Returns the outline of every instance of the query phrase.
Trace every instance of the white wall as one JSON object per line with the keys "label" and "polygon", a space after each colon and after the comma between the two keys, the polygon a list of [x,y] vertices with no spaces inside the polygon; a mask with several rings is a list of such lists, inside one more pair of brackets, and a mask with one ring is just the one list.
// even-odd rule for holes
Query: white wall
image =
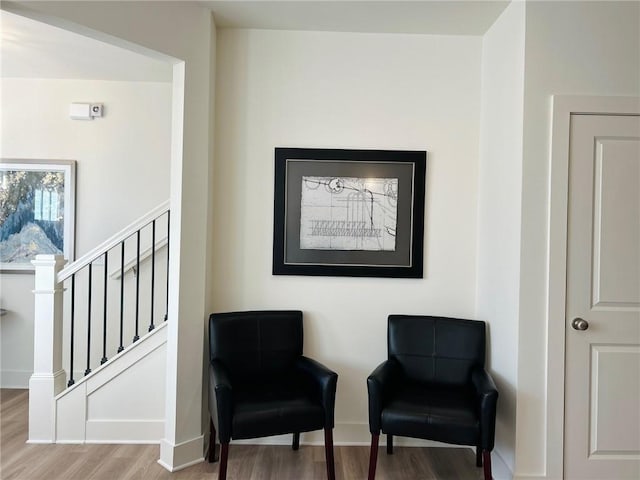
{"label": "white wall", "polygon": [[[248,30],[222,30],[218,31],[216,107],[216,139],[214,183],[214,225],[213,292],[215,311],[280,308],[303,309],[305,317],[305,352],[338,371],[335,438],[337,442],[369,442],[365,377],[386,357],[386,317],[393,312],[473,317],[475,309],[477,200],[481,37],[389,35]],[[274,150],[276,146],[339,148],[422,149],[428,151],[425,235],[425,278],[420,280],[402,279],[272,276]]]}
{"label": "white wall", "polygon": [[[169,194],[171,85],[167,83],[9,78],[1,80],[2,96],[2,141],[0,155],[5,158],[36,159],[67,159],[76,161],[76,221],[75,236],[77,258],[168,198]],[[33,369],[33,274],[1,274],[2,304],[9,312],[0,323],[2,343],[2,387],[26,388]],[[105,106],[104,117],[90,121],[71,120],[68,115],[69,103],[74,102],[103,102]]]}
{"label": "white wall", "polygon": [[524,3],[512,2],[483,37],[482,60],[482,104],[478,201],[478,230],[476,316],[489,321],[489,366],[500,393],[496,426],[496,451],[513,473],[515,460],[515,446],[519,295],[520,241],[524,81],[525,9]]}
{"label": "white wall", "polygon": [[546,365],[547,331],[548,322],[564,322],[564,318],[547,318],[546,295],[550,139],[551,123],[551,96],[555,94],[640,96],[640,4],[636,2],[529,2],[526,6],[526,32],[523,177],[520,291],[520,312],[518,364],[516,477],[561,479],[562,465],[562,445],[560,437],[547,437],[547,431],[557,431],[556,425],[546,423],[562,415],[562,405],[547,403],[546,388],[547,375],[554,376],[554,365]]}
{"label": "white wall", "polygon": [[165,436],[161,443],[159,463],[171,470],[182,468],[202,459],[204,446],[203,430],[206,419],[203,414],[202,391],[203,338],[207,311],[211,303],[207,295],[210,290],[211,277],[205,263],[210,248],[208,208],[211,176],[210,159],[210,144],[213,140],[210,120],[211,80],[215,67],[212,63],[212,49],[215,44],[215,28],[210,10],[193,3],[156,2],[152,5],[147,2],[20,2],[3,3],[3,8],[22,11],[28,16],[41,18],[52,24],[165,60],[173,63],[172,116],[170,192],[171,205],[170,290],[167,356]]}
{"label": "white wall", "polygon": [[[217,123],[216,132],[222,144],[216,146],[214,226],[212,265],[206,267],[208,226],[206,219],[210,177],[209,159],[209,107],[212,28],[210,18],[201,8],[183,6],[132,4],[29,2],[25,6],[59,16],[187,61],[187,81],[184,101],[185,139],[173,139],[172,207],[188,206],[189,214],[178,218],[177,268],[176,299],[171,309],[177,324],[168,339],[169,372],[166,439],[169,446],[161,451],[166,461],[179,465],[199,429],[202,323],[211,301],[204,294],[212,290],[215,309],[302,307],[306,313],[307,351],[340,372],[337,419],[346,432],[350,421],[356,425],[354,438],[364,439],[366,416],[364,378],[385,355],[385,317],[388,312],[438,313],[473,316],[475,307],[477,197],[481,38],[226,31],[220,33]],[[640,95],[639,8],[636,2],[531,2],[526,5],[525,81],[520,292],[518,339],[516,476],[560,478],[554,460],[563,446],[546,440],[546,321],[546,312],[546,283],[549,139],[551,94]],[[403,280],[270,277],[274,145],[327,147],[424,148],[430,152],[427,185],[425,280]]]}

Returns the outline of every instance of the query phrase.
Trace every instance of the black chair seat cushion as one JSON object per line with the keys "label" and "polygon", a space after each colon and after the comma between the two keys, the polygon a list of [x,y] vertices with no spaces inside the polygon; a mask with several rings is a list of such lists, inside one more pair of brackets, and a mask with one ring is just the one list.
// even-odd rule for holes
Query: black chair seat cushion
{"label": "black chair seat cushion", "polygon": [[232,439],[243,439],[323,429],[325,424],[325,416],[323,406],[312,400],[305,380],[299,376],[292,374],[277,378],[263,378],[251,380],[245,380],[238,385],[234,385],[233,396]]}
{"label": "black chair seat cushion", "polygon": [[434,440],[448,443],[466,445],[477,445],[479,441],[480,427],[475,396],[473,392],[466,388],[414,383],[400,385],[398,390],[393,392],[383,408],[381,416],[381,428],[383,433],[402,436]]}

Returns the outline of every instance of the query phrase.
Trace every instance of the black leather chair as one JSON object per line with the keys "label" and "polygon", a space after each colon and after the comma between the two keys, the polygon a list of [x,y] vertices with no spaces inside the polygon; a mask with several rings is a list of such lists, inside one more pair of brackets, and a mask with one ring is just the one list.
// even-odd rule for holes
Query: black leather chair
{"label": "black leather chair", "polygon": [[479,468],[484,463],[484,480],[492,479],[490,453],[494,446],[496,409],[498,394],[494,382],[485,369],[485,323],[481,321],[425,316],[391,315],[388,319],[388,359],[376,368],[367,379],[369,406],[369,423],[372,436],[369,472],[369,480],[374,480],[380,431],[387,434],[387,454],[393,453],[393,435],[425,439],[455,444],[476,446],[476,463]]}
{"label": "black leather chair", "polygon": [[209,324],[210,355],[209,400],[211,437],[208,458],[209,462],[215,461],[216,423],[221,444],[220,455],[219,480],[225,480],[230,439],[254,438],[289,433],[293,433],[293,449],[298,450],[300,432],[324,429],[328,480],[334,480],[333,438],[335,395],[338,375],[315,361],[303,356],[303,332],[302,311],[256,311],[251,312],[218,313],[210,315]]}

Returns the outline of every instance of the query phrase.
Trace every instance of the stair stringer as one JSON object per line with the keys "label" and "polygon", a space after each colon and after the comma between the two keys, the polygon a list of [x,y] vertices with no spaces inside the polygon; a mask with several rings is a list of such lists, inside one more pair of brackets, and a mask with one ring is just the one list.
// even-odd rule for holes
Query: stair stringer
{"label": "stair stringer", "polygon": [[159,443],[164,434],[167,324],[164,323],[100,367],[57,396],[54,401],[55,431],[55,443]]}

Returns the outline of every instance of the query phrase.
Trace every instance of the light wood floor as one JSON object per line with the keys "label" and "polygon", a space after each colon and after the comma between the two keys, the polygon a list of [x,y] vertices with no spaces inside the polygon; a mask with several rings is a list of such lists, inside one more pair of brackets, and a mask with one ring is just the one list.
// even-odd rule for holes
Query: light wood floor
{"label": "light wood floor", "polygon": [[[218,463],[211,464],[204,462],[172,474],[158,464],[159,445],[30,445],[25,443],[27,439],[28,394],[26,390],[1,389],[0,394],[0,480],[123,480],[132,479],[159,480],[163,479],[184,480],[217,479]],[[285,446],[257,446],[235,445],[231,442],[227,480],[325,480],[326,474],[323,447],[302,445],[297,453]],[[477,480],[482,478],[482,468],[475,468],[475,455],[471,449],[449,448],[409,448],[395,447],[393,455],[387,455],[385,448],[381,447],[378,459],[377,480]],[[336,477],[340,480],[358,480],[366,478],[369,458],[369,447],[337,446],[335,450]]]}

